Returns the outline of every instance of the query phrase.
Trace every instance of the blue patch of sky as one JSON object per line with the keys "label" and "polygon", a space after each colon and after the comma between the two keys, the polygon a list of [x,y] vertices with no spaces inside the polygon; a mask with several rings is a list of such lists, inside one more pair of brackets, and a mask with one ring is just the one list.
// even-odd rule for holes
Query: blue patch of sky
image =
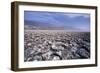
{"label": "blue patch of sky", "polygon": [[51,26],[49,25],[56,27],[69,27],[72,31],[73,29],[71,28],[74,28],[80,31],[90,31],[90,14],[84,13],[75,13],[61,12],[50,12],[36,11],[24,11],[24,20],[27,21],[40,22],[42,27],[44,24],[42,23],[46,23],[46,26]]}

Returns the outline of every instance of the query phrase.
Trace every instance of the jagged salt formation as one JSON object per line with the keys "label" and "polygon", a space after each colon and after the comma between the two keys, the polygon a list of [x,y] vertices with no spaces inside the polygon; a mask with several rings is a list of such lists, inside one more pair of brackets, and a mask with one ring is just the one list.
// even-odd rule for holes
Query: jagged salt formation
{"label": "jagged salt formation", "polygon": [[79,59],[86,59],[90,58],[90,33],[88,32],[67,32],[65,31],[61,32],[57,31],[55,33],[55,31],[53,32],[52,30],[48,31],[36,31],[32,30],[34,31],[25,31],[24,40],[24,60],[25,62],[30,61],[44,61],[59,60],[64,60]]}

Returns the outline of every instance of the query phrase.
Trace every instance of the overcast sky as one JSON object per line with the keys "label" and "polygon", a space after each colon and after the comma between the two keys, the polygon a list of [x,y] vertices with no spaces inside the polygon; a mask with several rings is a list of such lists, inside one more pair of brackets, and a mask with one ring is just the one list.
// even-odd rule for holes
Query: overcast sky
{"label": "overcast sky", "polygon": [[[60,12],[49,12],[35,11],[24,11],[24,20],[27,21],[25,20],[30,21],[31,21],[35,22],[33,21],[38,22],[45,23],[48,25],[46,26],[51,25],[55,27],[57,26],[58,27],[62,26],[60,27],[71,27],[76,29],[80,31],[90,31],[90,14],[80,13],[82,14],[78,13],[74,13]],[[42,23],[41,26],[43,25]]]}

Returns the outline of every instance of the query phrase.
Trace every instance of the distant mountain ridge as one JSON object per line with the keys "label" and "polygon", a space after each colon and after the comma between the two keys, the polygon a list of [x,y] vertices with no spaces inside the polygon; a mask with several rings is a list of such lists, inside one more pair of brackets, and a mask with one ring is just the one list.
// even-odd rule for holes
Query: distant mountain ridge
{"label": "distant mountain ridge", "polygon": [[54,26],[53,24],[43,23],[44,22],[31,21],[25,20],[24,23],[24,29],[30,29],[39,30],[37,29],[42,30],[75,30],[77,29],[69,26]]}

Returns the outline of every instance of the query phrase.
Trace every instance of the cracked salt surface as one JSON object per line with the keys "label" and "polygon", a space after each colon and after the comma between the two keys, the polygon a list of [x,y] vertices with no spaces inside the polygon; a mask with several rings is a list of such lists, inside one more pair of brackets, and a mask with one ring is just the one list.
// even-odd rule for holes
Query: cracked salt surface
{"label": "cracked salt surface", "polygon": [[74,32],[58,31],[54,30],[44,31],[46,30],[42,31],[44,30],[39,31],[31,30],[25,30],[24,39],[24,60],[25,62],[32,61],[44,61],[59,60],[64,60],[79,59],[86,59],[90,58],[90,33],[88,32]]}

